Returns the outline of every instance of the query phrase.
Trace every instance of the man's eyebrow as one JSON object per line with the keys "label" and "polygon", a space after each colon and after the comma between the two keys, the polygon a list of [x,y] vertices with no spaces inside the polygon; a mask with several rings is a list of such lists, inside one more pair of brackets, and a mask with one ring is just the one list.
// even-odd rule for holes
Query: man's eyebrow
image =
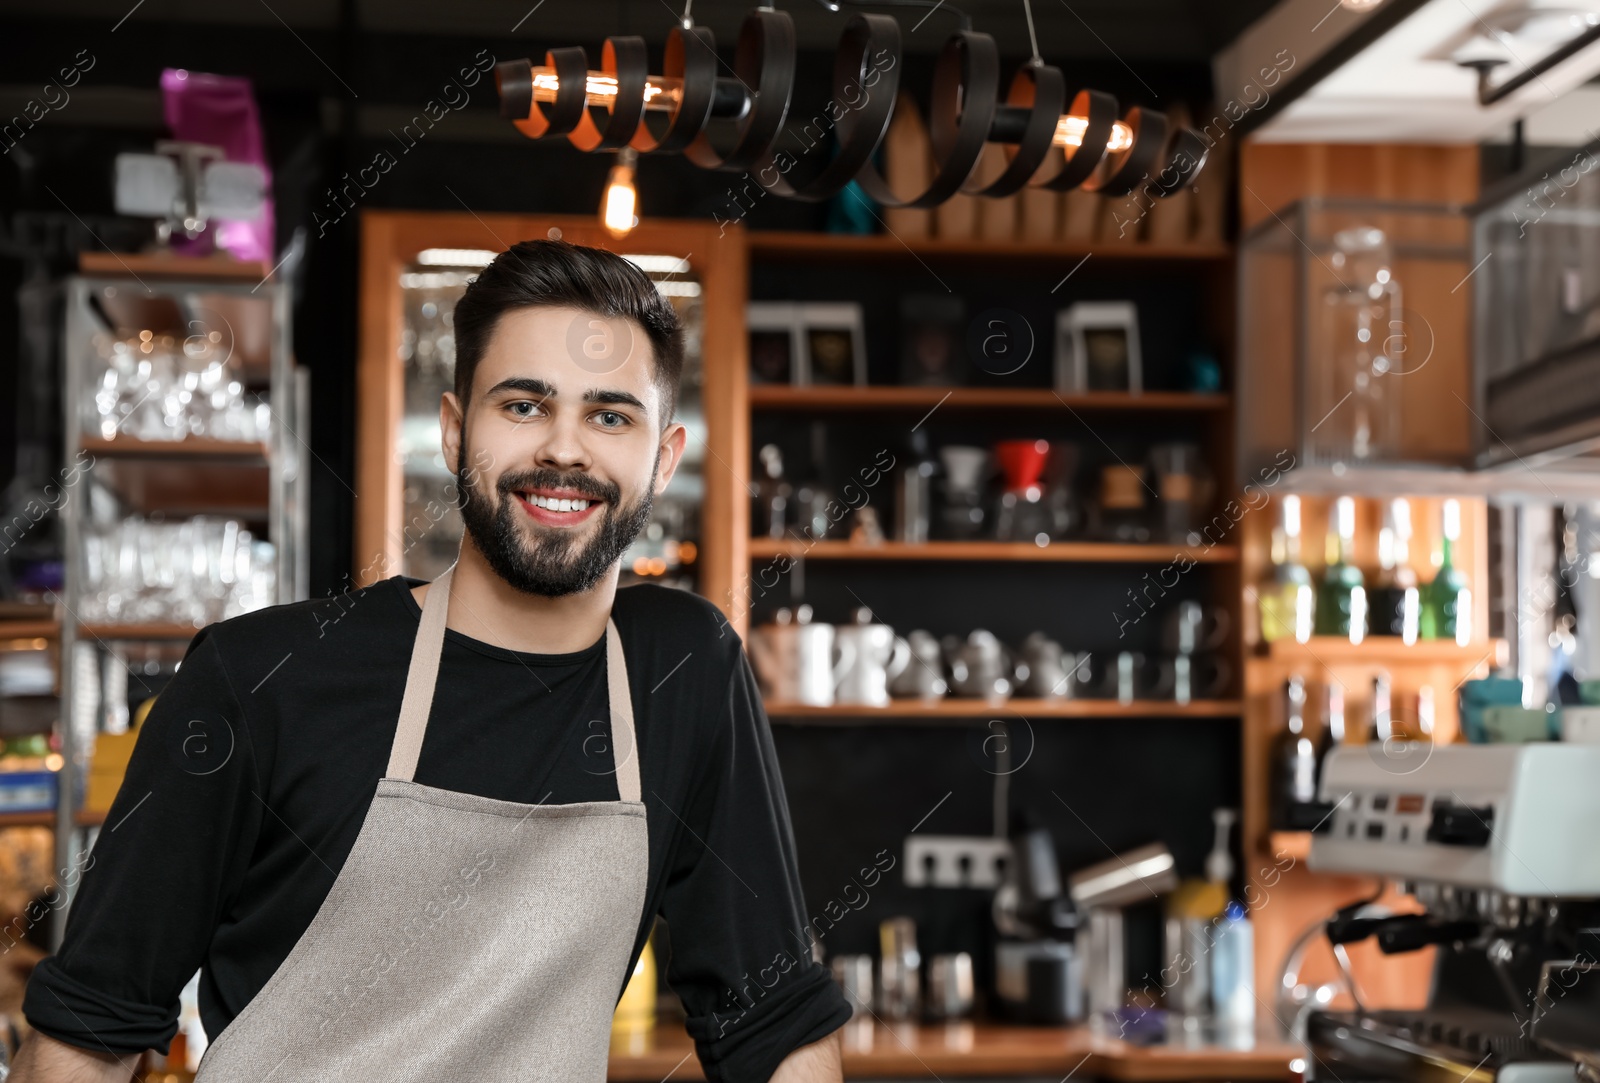
{"label": "man's eyebrow", "polygon": [[555,388],[546,381],[538,378],[528,377],[512,377],[503,380],[493,386],[485,393],[486,397],[508,392],[516,391],[536,395],[545,398],[553,398],[556,394]]}
{"label": "man's eyebrow", "polygon": [[619,390],[591,389],[584,393],[583,400],[587,402],[596,403],[630,405],[642,412],[648,412],[644,403],[631,393]]}

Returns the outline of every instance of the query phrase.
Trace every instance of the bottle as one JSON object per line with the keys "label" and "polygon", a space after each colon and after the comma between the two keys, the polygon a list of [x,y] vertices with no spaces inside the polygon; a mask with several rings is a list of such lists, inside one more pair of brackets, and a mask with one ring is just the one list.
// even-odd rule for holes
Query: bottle
{"label": "bottle", "polygon": [[1421,591],[1420,636],[1424,639],[1453,640],[1464,647],[1471,640],[1471,593],[1468,579],[1453,563],[1453,550],[1460,533],[1460,504],[1454,499],[1443,502],[1442,514],[1441,561],[1434,579]]}
{"label": "bottle", "polygon": [[1386,505],[1378,539],[1379,572],[1376,584],[1367,592],[1369,633],[1375,635],[1400,637],[1405,644],[1414,644],[1418,635],[1420,599],[1415,571],[1409,565],[1409,542],[1411,534],[1410,505],[1404,498],[1396,498]]}
{"label": "bottle", "polygon": [[752,528],[755,536],[782,538],[788,525],[789,503],[792,493],[791,485],[785,476],[782,451],[776,444],[767,444],[760,449],[759,456],[761,471],[753,493]]}
{"label": "bottle", "polygon": [[1368,743],[1386,744],[1395,736],[1393,722],[1390,679],[1386,673],[1373,676],[1367,739]]}
{"label": "bottle", "polygon": [[1423,686],[1418,691],[1416,708],[1417,732],[1414,736],[1418,740],[1431,742],[1435,721],[1435,701],[1433,689],[1429,686]]}
{"label": "bottle", "polygon": [[1325,763],[1332,751],[1344,743],[1346,734],[1343,690],[1336,680],[1330,679],[1325,688],[1322,731],[1318,739],[1316,772],[1317,792],[1321,792],[1320,782]]}
{"label": "bottle", "polygon": [[1281,522],[1274,528],[1272,538],[1272,576],[1258,594],[1262,639],[1268,642],[1292,636],[1298,642],[1306,642],[1312,633],[1314,610],[1314,593],[1310,573],[1300,561],[1300,501],[1298,496],[1288,495],[1281,501]]}
{"label": "bottle", "polygon": [[911,437],[911,455],[897,477],[895,537],[898,541],[919,544],[929,541],[934,476],[938,467],[930,454],[926,430],[913,433]]}
{"label": "bottle", "polygon": [[1246,1028],[1253,1024],[1255,1012],[1253,930],[1245,908],[1236,900],[1230,902],[1224,915],[1217,925],[1211,960],[1212,1005],[1217,1021],[1230,1030]]}
{"label": "bottle", "polygon": [[1310,825],[1302,823],[1304,810],[1316,800],[1317,766],[1315,747],[1307,735],[1304,718],[1306,699],[1304,680],[1300,675],[1293,675],[1284,684],[1284,696],[1286,725],[1277,738],[1272,759],[1274,778],[1272,813],[1275,830],[1301,830]]}
{"label": "bottle", "polygon": [[1326,565],[1321,586],[1317,593],[1315,634],[1345,637],[1353,643],[1361,643],[1366,630],[1366,601],[1362,572],[1351,561],[1353,552],[1355,521],[1354,500],[1349,496],[1339,498],[1335,503],[1327,539]]}

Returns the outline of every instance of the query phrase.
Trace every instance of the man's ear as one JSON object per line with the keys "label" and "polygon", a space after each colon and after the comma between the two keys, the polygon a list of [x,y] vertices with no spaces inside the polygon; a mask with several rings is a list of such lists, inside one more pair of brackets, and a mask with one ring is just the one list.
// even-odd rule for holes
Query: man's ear
{"label": "man's ear", "polygon": [[661,445],[661,463],[658,473],[654,494],[658,496],[664,492],[682,458],[686,444],[687,430],[683,424],[675,422],[668,425],[662,434]]}
{"label": "man's ear", "polygon": [[440,412],[441,446],[446,464],[453,475],[459,475],[461,450],[460,441],[462,432],[463,408],[453,391],[446,391],[441,398]]}

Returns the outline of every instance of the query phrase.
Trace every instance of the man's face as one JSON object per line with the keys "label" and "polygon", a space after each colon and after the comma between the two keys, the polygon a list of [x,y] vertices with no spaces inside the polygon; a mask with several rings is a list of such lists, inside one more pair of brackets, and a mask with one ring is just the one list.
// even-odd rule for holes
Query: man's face
{"label": "man's face", "polygon": [[502,314],[477,366],[465,414],[454,393],[446,393],[440,410],[445,457],[454,467],[463,496],[463,517],[468,535],[499,576],[524,593],[554,597],[588,591],[607,573],[649,520],[654,496],[664,490],[681,458],[687,432],[681,424],[661,425],[666,403],[656,383],[649,340],[638,324],[562,307],[532,307]]}

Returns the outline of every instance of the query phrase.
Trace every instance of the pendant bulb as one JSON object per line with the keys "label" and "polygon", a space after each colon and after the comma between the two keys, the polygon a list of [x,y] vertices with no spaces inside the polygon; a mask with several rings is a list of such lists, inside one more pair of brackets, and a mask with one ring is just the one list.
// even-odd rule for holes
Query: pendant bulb
{"label": "pendant bulb", "polygon": [[639,222],[637,214],[638,198],[635,183],[635,168],[637,153],[633,148],[625,146],[619,151],[616,162],[609,173],[601,204],[601,214],[602,224],[613,237],[625,237]]}

